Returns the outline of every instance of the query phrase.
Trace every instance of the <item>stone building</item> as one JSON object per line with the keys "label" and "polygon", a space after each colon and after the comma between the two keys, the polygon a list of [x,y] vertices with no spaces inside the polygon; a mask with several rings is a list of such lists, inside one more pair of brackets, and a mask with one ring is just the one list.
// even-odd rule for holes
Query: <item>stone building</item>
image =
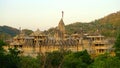
{"label": "stone building", "polygon": [[66,31],[65,30],[65,25],[63,19],[63,11],[62,13],[62,18],[61,18],[57,27],[55,31],[54,37],[49,37],[49,36],[44,34],[43,32],[38,29],[30,35],[29,36],[25,35],[25,33],[21,31],[19,35],[18,35],[13,38],[13,42],[11,42],[9,47],[16,47],[20,49],[23,53],[23,55],[26,55],[35,56],[39,53],[51,52],[57,50],[70,50],[74,52],[79,51],[85,50],[85,49],[89,52],[87,53],[94,54],[102,54],[109,51],[110,47],[111,49],[112,47],[109,43],[104,37],[105,36],[99,35],[80,35],[84,33],[76,33],[71,35],[67,35]]}

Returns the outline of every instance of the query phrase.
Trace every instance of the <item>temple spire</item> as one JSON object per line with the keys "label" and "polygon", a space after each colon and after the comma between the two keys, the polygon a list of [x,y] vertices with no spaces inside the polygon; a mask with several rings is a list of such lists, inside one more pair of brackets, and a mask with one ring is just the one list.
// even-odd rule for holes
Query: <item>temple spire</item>
{"label": "temple spire", "polygon": [[62,10],[62,18],[63,20],[64,13]]}
{"label": "temple spire", "polygon": [[19,33],[23,32],[22,31],[21,27],[19,27]]}

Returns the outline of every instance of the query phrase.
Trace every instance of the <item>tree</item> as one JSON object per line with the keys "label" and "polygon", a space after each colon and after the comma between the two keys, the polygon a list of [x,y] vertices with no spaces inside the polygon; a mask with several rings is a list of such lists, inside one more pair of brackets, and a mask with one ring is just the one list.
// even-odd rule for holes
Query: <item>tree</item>
{"label": "tree", "polygon": [[46,56],[45,60],[46,58],[45,64],[45,68],[58,68],[62,61],[63,57],[63,56],[62,52],[56,51],[51,52],[53,53],[47,53]]}
{"label": "tree", "polygon": [[6,43],[4,41],[0,40],[0,56],[2,56],[4,54],[5,50],[4,51],[3,47]]}
{"label": "tree", "polygon": [[39,59],[28,56],[21,56],[20,59],[20,63],[18,64],[18,68],[40,68],[40,62],[38,61]]}
{"label": "tree", "polygon": [[3,47],[5,44],[5,42],[1,40],[0,41],[0,68],[4,68],[5,60],[5,49],[4,51]]}
{"label": "tree", "polygon": [[18,54],[19,56],[19,52],[16,48],[12,49],[9,49],[9,52],[6,52],[3,47],[6,43],[1,40],[0,41],[0,68],[18,68],[18,66],[17,66],[19,62],[19,58]]}
{"label": "tree", "polygon": [[120,31],[116,39],[114,47],[115,49],[116,56],[119,57],[120,60]]}
{"label": "tree", "polygon": [[119,66],[120,62],[120,61],[118,57],[112,57],[108,54],[105,54],[101,55],[95,58],[94,62],[88,67],[91,68],[120,68],[120,64]]}
{"label": "tree", "polygon": [[62,68],[87,68],[89,64],[90,65],[92,61],[92,60],[86,50],[85,51],[77,52],[69,54],[64,57],[64,62],[63,60]]}
{"label": "tree", "polygon": [[5,56],[6,60],[5,58],[6,63],[5,64],[5,68],[18,68],[19,60],[20,62],[20,56],[19,58],[20,51],[16,48],[10,48],[9,51]]}

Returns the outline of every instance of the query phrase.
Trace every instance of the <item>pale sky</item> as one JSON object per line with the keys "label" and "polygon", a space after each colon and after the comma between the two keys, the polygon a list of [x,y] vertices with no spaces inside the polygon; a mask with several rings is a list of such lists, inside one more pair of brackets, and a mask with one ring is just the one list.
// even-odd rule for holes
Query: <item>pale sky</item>
{"label": "pale sky", "polygon": [[52,27],[53,27],[57,26],[62,16],[61,11],[64,11],[64,22],[66,25],[71,23],[78,22],[86,22],[95,21],[93,20],[101,18],[111,13],[113,13],[119,11],[120,11],[120,0],[0,0],[0,26],[7,25],[18,29],[20,26],[23,29],[28,29],[35,30],[39,28],[41,30],[46,30]]}

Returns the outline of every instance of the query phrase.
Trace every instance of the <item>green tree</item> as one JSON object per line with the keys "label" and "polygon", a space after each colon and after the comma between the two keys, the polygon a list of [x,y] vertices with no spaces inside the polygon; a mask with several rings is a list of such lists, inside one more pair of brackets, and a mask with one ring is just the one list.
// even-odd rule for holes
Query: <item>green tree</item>
{"label": "green tree", "polygon": [[62,68],[87,68],[89,64],[90,65],[92,61],[92,60],[86,50],[85,51],[77,52],[69,54],[64,57],[64,61],[62,65]]}
{"label": "green tree", "polygon": [[5,49],[4,51],[3,47],[5,44],[5,42],[1,40],[0,41],[0,68],[4,68],[6,66],[4,66],[6,62],[5,59],[6,59],[5,56]]}
{"label": "green tree", "polygon": [[95,59],[93,63],[88,67],[91,68],[120,68],[120,64],[119,66],[120,62],[120,59],[119,61],[118,57],[112,57],[108,54],[105,54],[101,55],[96,58]]}
{"label": "green tree", "polygon": [[35,58],[28,56],[21,56],[20,59],[20,63],[18,64],[18,68],[40,68],[40,64],[37,58]]}
{"label": "green tree", "polygon": [[10,48],[9,51],[5,56],[6,60],[4,61],[6,61],[5,66],[5,68],[18,68],[19,60],[20,62],[20,56],[19,58],[20,51],[16,48]]}
{"label": "green tree", "polygon": [[5,50],[4,51],[3,47],[6,43],[4,41],[0,40],[0,56],[2,56],[4,54]]}
{"label": "green tree", "polygon": [[45,60],[46,58],[45,67],[46,68],[58,68],[62,61],[63,57],[63,53],[58,51],[54,51],[51,53],[47,53],[46,56]]}
{"label": "green tree", "polygon": [[19,62],[19,58],[18,54],[19,56],[19,51],[18,50],[14,48],[15,49],[9,49],[9,52],[5,51],[3,47],[6,43],[1,40],[0,41],[0,68],[18,68],[18,66],[17,66]]}
{"label": "green tree", "polygon": [[115,49],[116,56],[120,58],[120,31],[116,39],[114,47]]}

